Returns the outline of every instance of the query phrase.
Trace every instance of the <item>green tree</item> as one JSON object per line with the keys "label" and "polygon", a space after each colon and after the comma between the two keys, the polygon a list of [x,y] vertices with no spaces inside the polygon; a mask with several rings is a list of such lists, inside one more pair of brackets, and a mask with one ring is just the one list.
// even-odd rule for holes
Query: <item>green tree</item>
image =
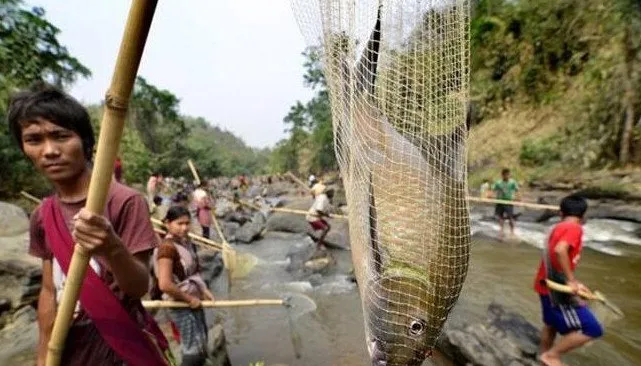
{"label": "green tree", "polygon": [[[65,88],[78,78],[90,76],[90,70],[70,55],[68,51],[58,40],[59,29],[45,19],[45,10],[38,7],[27,9],[20,0],[0,0],[0,119],[5,122],[8,97],[17,89],[26,87],[36,81],[46,81]],[[40,175],[35,173],[31,163],[27,161],[8,133],[7,123],[0,123],[0,166],[4,168],[0,170],[0,196],[7,196],[25,188],[37,194],[47,193],[49,186]]]}

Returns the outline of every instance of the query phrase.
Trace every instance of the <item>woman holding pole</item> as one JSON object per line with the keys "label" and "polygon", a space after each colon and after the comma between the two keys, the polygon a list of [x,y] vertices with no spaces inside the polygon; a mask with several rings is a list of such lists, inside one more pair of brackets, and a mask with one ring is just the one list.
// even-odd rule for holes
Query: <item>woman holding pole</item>
{"label": "woman holding pole", "polygon": [[214,300],[214,295],[210,292],[200,274],[200,267],[195,247],[188,237],[190,231],[191,219],[188,209],[180,206],[173,206],[168,210],[164,223],[168,233],[158,248],[154,252],[154,273],[157,278],[158,288],[162,293],[162,300],[182,301],[189,304],[189,308],[174,308],[169,310],[170,319],[177,325],[180,336],[182,359],[182,366],[198,366],[203,365],[207,357],[207,327],[204,312],[201,306],[201,300]]}

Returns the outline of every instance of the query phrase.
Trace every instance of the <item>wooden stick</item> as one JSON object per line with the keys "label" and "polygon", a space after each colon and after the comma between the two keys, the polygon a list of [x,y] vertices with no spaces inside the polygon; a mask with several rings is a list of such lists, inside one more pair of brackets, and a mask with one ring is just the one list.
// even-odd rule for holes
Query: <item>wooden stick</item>
{"label": "wooden stick", "polygon": [[[288,213],[303,215],[307,215],[309,213],[306,211],[293,209],[283,208],[278,208],[270,207],[268,208],[270,211]],[[248,207],[252,208],[256,210],[260,210],[262,209],[258,206],[248,202],[244,201],[241,200],[240,203]],[[330,214],[331,219],[332,218],[341,219],[348,219],[348,217],[344,215],[336,214]]]}
{"label": "wooden stick", "polygon": [[[112,178],[114,162],[119,147],[130,97],[157,3],[157,0],[134,0],[130,9],[110,87],[106,94],[104,111],[95,161],[89,186],[87,200],[85,208],[94,213],[102,214]],[[82,284],[90,258],[89,253],[80,246],[75,245],[61,301],[58,307],[49,345],[46,362],[46,366],[56,366],[60,364],[64,345]]]}
{"label": "wooden stick", "polygon": [[[216,251],[221,251],[222,249],[217,243],[201,237],[197,237],[199,238],[191,238],[193,239],[195,244],[200,245],[207,248],[212,249]],[[166,235],[167,233],[166,231],[160,228],[156,227],[154,227],[154,231],[157,233],[162,235]],[[194,236],[198,236],[196,235],[194,234]]]}
{"label": "wooden stick", "polygon": [[201,181],[197,171],[191,159],[188,159],[188,164],[195,179],[197,185],[200,185]]}
{"label": "wooden stick", "polygon": [[535,209],[549,210],[558,211],[560,207],[552,205],[542,204],[518,201],[510,201],[478,197],[468,196],[468,200],[470,201],[482,203],[502,204],[507,205],[518,206]]}
{"label": "wooden stick", "polygon": [[[237,307],[259,306],[272,305],[285,305],[285,301],[281,299],[255,299],[251,300],[227,300],[205,301],[201,301],[201,306],[205,308]],[[184,302],[176,301],[149,300],[147,301],[142,301],[144,308],[185,308],[189,307],[189,304]]]}
{"label": "wooden stick", "polygon": [[[605,296],[598,291],[593,291],[587,290],[579,290],[577,294],[581,297],[588,300],[594,300],[599,301],[605,305],[618,315],[622,317],[625,315],[622,310],[605,298]],[[574,292],[570,286],[554,282],[546,278],[547,287],[555,291],[571,294],[574,294]]]}
{"label": "wooden stick", "polygon": [[306,184],[290,171],[289,171],[285,174],[288,174],[293,180],[306,189],[309,190],[309,188],[307,184]]}
{"label": "wooden stick", "polygon": [[35,203],[41,203],[41,199],[38,198],[32,195],[25,191],[21,191],[20,194],[24,196],[26,198],[34,202]]}

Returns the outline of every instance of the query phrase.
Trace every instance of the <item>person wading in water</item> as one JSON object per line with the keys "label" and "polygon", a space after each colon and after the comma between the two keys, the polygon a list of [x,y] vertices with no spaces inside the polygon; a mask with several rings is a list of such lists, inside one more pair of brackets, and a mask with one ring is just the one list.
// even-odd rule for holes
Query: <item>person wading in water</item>
{"label": "person wading in water", "polygon": [[[214,300],[214,296],[208,289],[200,273],[200,265],[195,247],[188,237],[191,224],[191,217],[187,208],[179,206],[173,206],[167,212],[164,222],[168,232],[158,249],[154,251],[154,273],[157,279],[158,290],[162,292],[161,299],[166,300],[182,301],[189,304],[190,309],[180,308],[170,309],[169,314],[172,321],[177,326],[180,339],[183,366],[200,366],[205,363],[207,356],[207,326],[204,312],[201,306],[201,300]],[[152,291],[152,297],[157,297],[156,291]]]}
{"label": "person wading in water", "polygon": [[167,341],[151,315],[143,308],[140,298],[146,294],[149,286],[149,262],[153,249],[159,245],[149,218],[149,209],[145,200],[138,192],[112,179],[103,214],[94,214],[84,208],[87,198],[92,166],[91,159],[95,141],[88,113],[78,102],[58,89],[42,84],[13,96],[9,106],[8,119],[10,130],[23,152],[53,185],[55,193],[44,199],[31,215],[29,253],[42,260],[42,277],[37,309],[39,332],[39,341],[37,347],[37,365],[45,365],[50,337],[75,244],[85,249],[91,257],[74,315],[64,346],[61,364],[66,366],[109,365],[123,365],[136,366],[173,364]]}

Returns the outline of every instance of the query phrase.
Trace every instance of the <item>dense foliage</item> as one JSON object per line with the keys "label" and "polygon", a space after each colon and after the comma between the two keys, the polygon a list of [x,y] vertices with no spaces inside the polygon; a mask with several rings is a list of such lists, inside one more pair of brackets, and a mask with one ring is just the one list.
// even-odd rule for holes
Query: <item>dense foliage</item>
{"label": "dense foliage", "polygon": [[[471,107],[473,129],[481,124],[508,123],[500,117],[506,111],[536,111],[545,107],[552,110],[559,125],[546,129],[553,132],[525,140],[520,136],[514,136],[515,143],[520,145],[520,165],[541,167],[551,163],[561,163],[583,169],[592,169],[641,163],[641,36],[641,2],[636,0],[474,0],[471,27]],[[273,153],[271,161],[272,170],[296,170],[302,173],[335,168],[335,159],[320,155],[332,151],[331,136],[331,123],[326,87],[315,50],[305,52],[307,58],[305,80],[318,91],[316,97],[306,105],[298,101],[284,119],[290,137],[280,142]],[[432,54],[397,54],[399,71],[410,57],[414,64]],[[404,90],[420,91],[425,85],[406,85],[399,85]],[[392,110],[387,110],[391,118],[400,117],[397,123],[408,122]],[[477,154],[480,161],[490,161],[495,165],[503,163]],[[484,146],[488,149],[505,149],[505,146]],[[483,170],[485,164],[475,164]]]}

